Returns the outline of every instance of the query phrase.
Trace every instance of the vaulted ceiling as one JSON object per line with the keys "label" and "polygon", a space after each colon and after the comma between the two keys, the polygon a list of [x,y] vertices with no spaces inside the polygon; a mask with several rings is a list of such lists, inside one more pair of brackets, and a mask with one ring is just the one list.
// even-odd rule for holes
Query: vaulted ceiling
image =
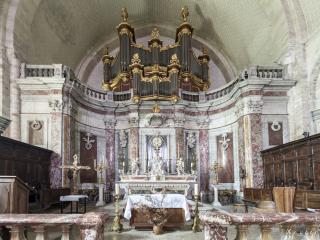
{"label": "vaulted ceiling", "polygon": [[[20,0],[15,19],[14,34],[14,46],[19,57],[30,63],[40,64],[63,63],[76,69],[86,55],[95,53],[99,46],[117,37],[115,28],[121,20],[120,15],[120,8],[127,7],[129,14],[129,23],[138,30],[155,25],[167,30],[167,34],[174,33],[177,26],[181,23],[180,10],[182,6],[189,6],[190,20],[195,30],[193,35],[224,54],[231,62],[237,71],[251,64],[265,64],[269,65],[279,61],[286,52],[288,48],[289,29],[282,2],[278,0],[184,0],[67,0]],[[309,13],[307,18],[309,35],[314,34],[319,30],[318,9],[320,0],[303,0],[302,8]],[[138,38],[147,33],[140,31]]]}

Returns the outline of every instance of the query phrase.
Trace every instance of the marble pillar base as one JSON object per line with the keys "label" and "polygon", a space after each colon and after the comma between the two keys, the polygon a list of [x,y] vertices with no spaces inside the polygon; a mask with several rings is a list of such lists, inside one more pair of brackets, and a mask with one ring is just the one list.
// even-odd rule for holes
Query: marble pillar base
{"label": "marble pillar base", "polygon": [[212,187],[214,190],[214,200],[212,204],[212,206],[217,207],[218,207],[222,206],[218,199],[218,188],[216,186],[212,186]]}
{"label": "marble pillar base", "polygon": [[97,207],[100,207],[105,205],[106,204],[103,198],[104,194],[103,195],[104,191],[104,184],[99,184],[99,199],[97,203],[96,204]]}

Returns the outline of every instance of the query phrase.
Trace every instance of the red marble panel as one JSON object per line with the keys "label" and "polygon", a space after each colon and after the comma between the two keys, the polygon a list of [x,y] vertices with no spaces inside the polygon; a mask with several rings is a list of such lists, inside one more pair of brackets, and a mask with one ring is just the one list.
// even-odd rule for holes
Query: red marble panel
{"label": "red marble panel", "polygon": [[227,142],[228,146],[225,151],[225,153],[222,145],[223,143],[223,139],[222,135],[218,136],[217,137],[217,157],[220,168],[218,176],[219,176],[219,183],[233,183],[234,181],[234,171],[233,150],[233,133],[227,133],[226,139],[230,140]]}
{"label": "red marble panel", "polygon": [[83,139],[87,137],[85,132],[80,132],[80,165],[83,166],[88,166],[92,169],[88,170],[81,170],[80,173],[80,182],[83,183],[96,183],[97,181],[97,175],[95,170],[94,169],[94,162],[96,161],[97,157],[97,140],[96,136],[92,135],[91,135],[90,139],[94,140],[94,142],[92,142],[92,146],[90,149],[86,149],[85,145],[86,143]]}
{"label": "red marble panel", "polygon": [[283,124],[281,123],[279,123],[280,128],[279,130],[275,129],[275,131],[272,126],[272,122],[268,122],[268,128],[269,144],[270,146],[279,145],[283,144]]}
{"label": "red marble panel", "polygon": [[106,132],[106,158],[107,162],[106,177],[106,188],[109,189],[111,188],[111,190],[114,189],[115,175],[115,130],[113,129],[107,129]]}
{"label": "red marble panel", "polygon": [[199,138],[200,162],[200,189],[203,191],[207,191],[209,188],[209,141],[208,130],[206,129],[201,129],[199,133]]}

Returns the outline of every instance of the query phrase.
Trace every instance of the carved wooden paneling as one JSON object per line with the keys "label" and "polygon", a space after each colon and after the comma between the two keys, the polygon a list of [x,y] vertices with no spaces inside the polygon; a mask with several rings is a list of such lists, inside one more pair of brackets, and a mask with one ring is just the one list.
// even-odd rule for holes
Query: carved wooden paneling
{"label": "carved wooden paneling", "polygon": [[25,182],[29,183],[32,186],[37,186],[44,185],[49,186],[50,176],[49,172],[50,162],[50,158],[52,151],[45,149],[4,137],[0,137],[0,175],[13,175],[17,176]]}
{"label": "carved wooden paneling", "polygon": [[296,186],[300,189],[318,190],[320,187],[320,133],[306,138],[295,141],[262,151],[262,155],[264,166],[264,171],[265,187],[282,186]]}

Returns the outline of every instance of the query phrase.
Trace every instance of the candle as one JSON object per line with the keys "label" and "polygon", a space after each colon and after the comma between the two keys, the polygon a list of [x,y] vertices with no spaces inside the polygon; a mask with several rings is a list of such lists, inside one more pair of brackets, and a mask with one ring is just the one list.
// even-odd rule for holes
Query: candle
{"label": "candle", "polygon": [[197,195],[198,197],[199,193],[199,186],[196,182],[196,184],[194,184],[194,195]]}
{"label": "candle", "polygon": [[94,168],[96,168],[97,164],[97,159],[95,159],[94,162]]}
{"label": "candle", "polygon": [[119,185],[117,182],[115,185],[115,195],[119,195],[120,190]]}

